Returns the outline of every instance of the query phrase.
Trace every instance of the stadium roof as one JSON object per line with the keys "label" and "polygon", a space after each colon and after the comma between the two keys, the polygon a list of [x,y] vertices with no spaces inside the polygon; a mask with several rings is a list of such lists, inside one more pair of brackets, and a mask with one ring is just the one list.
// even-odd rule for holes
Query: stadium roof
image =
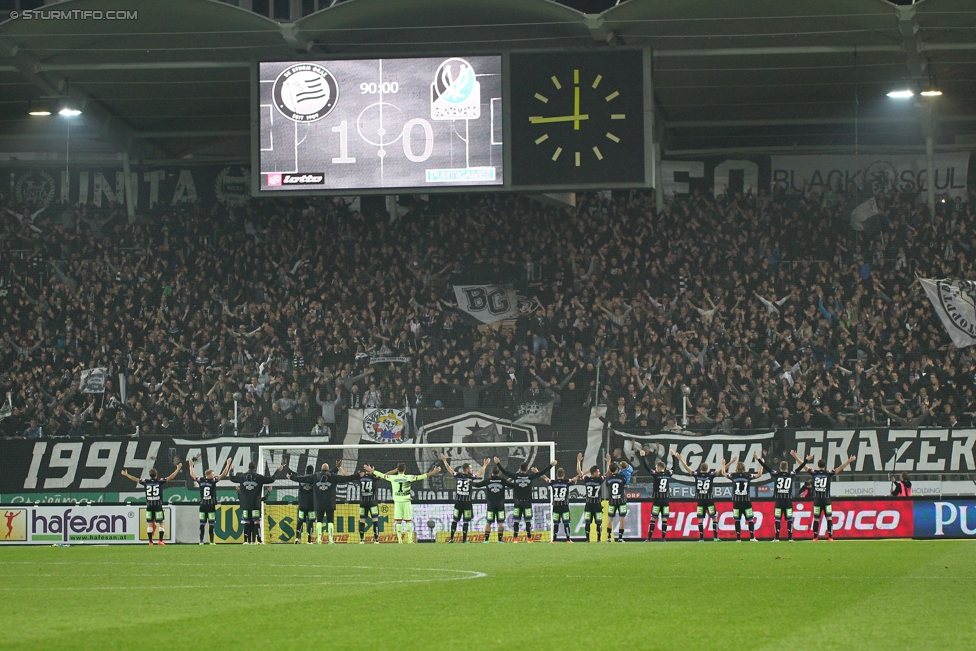
{"label": "stadium roof", "polygon": [[[744,153],[785,148],[816,150],[853,147],[855,130],[861,147],[919,148],[929,131],[942,149],[973,145],[976,132],[976,6],[972,0],[928,0],[901,7],[882,0],[628,0],[600,14],[585,14],[549,0],[349,0],[291,23],[281,23],[217,0],[179,0],[134,4],[120,0],[69,0],[44,7],[44,11],[138,10],[137,20],[54,19],[8,20],[0,25],[0,152],[64,152],[66,120],[27,117],[29,108],[64,101],[85,105],[71,129],[72,151],[114,156],[127,148],[135,159],[246,160],[250,152],[250,71],[253,60],[435,53],[472,53],[522,49],[646,45],[652,47],[657,126],[666,153],[738,150]],[[935,85],[946,95],[923,103],[935,107],[932,121],[916,100],[898,102],[885,96],[889,90],[909,85],[917,90]]]}

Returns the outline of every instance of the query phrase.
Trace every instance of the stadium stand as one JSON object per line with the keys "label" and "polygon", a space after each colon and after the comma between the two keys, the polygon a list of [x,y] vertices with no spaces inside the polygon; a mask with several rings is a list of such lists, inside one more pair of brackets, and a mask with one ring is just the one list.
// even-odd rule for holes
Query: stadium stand
{"label": "stadium stand", "polygon": [[[52,206],[30,221],[38,206],[9,204],[2,206],[2,391],[11,393],[12,416],[0,422],[5,437],[164,434],[205,438],[233,432],[234,396],[239,393],[241,433],[309,435],[321,415],[327,428],[341,431],[349,407],[410,405],[421,410],[453,406],[506,406],[542,392],[565,404],[607,403],[609,418],[629,429],[680,430],[682,386],[690,389],[689,432],[723,432],[784,426],[827,428],[863,424],[971,426],[976,408],[973,349],[954,349],[914,277],[973,277],[972,202],[942,202],[933,218],[914,195],[880,196],[881,226],[873,235],[857,234],[848,224],[854,197],[797,192],[775,196],[763,192],[667,200],[663,214],[655,214],[652,194],[585,194],[575,209],[547,207],[523,197],[475,195],[421,201],[394,223],[353,212],[340,200],[252,201],[241,207],[181,205],[130,226],[120,208]],[[518,319],[492,327],[474,325],[455,305],[452,284],[513,283],[530,305]],[[108,368],[108,399],[78,392],[79,372],[97,366]],[[411,361],[370,365],[370,354],[383,349]],[[120,372],[126,374],[126,404],[117,399]]]}

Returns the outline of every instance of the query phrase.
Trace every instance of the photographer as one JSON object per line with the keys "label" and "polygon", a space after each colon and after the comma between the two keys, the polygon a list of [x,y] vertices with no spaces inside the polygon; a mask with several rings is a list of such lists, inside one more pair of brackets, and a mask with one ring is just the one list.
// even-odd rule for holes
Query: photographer
{"label": "photographer", "polygon": [[897,497],[910,498],[912,495],[912,483],[909,479],[908,472],[901,473],[900,479],[895,475],[891,475],[891,481],[892,483],[890,493],[892,497]]}

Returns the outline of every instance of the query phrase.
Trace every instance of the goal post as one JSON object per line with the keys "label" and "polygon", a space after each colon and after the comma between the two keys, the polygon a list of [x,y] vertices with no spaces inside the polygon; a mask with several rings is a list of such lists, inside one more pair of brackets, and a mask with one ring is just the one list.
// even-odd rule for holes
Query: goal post
{"label": "goal post", "polygon": [[[299,441],[288,444],[259,445],[259,470],[271,476],[279,466],[284,466],[283,474],[304,475],[310,466],[317,472],[325,462],[334,472],[337,460],[342,462],[342,470],[350,474],[362,471],[365,463],[385,474],[404,462],[407,474],[423,474],[442,464],[439,455],[444,453],[451,468],[459,473],[465,463],[470,463],[474,472],[478,472],[486,459],[499,458],[501,467],[514,474],[524,462],[543,471],[556,457],[555,441],[539,441],[447,443],[328,445],[306,445]],[[454,478],[442,467],[442,473],[413,484],[414,526],[418,541],[436,541],[439,533],[447,532],[453,508]],[[262,540],[267,543],[290,543],[295,541],[299,484],[280,476],[273,485],[273,499],[262,503]],[[358,481],[337,486],[337,507],[334,526],[336,542],[359,542],[358,526],[360,489]],[[533,487],[533,528],[541,533],[551,531],[551,492],[540,481]],[[395,541],[392,517],[392,490],[386,482],[380,479],[375,492],[381,509],[379,542]],[[483,489],[473,491],[474,518],[472,524],[473,539],[482,540],[486,508]],[[509,507],[505,529],[511,531],[511,511]],[[567,475],[575,474],[575,469],[566,468]],[[553,466],[548,473],[553,478],[556,472]],[[490,475],[492,462],[484,472]],[[511,504],[510,490],[505,502]],[[370,526],[370,536],[375,534]]]}

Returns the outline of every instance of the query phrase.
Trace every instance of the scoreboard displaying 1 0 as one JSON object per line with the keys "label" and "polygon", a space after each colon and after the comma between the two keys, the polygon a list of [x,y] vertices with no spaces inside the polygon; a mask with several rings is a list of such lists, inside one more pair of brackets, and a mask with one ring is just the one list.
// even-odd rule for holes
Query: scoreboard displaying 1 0
{"label": "scoreboard displaying 1 0", "polygon": [[530,190],[645,187],[644,93],[641,50],[604,50],[521,52],[508,55],[311,61],[263,62],[257,64],[256,132],[253,136],[253,187],[259,196],[274,193],[303,194],[393,193],[396,189],[423,192],[476,188],[503,190]]}

